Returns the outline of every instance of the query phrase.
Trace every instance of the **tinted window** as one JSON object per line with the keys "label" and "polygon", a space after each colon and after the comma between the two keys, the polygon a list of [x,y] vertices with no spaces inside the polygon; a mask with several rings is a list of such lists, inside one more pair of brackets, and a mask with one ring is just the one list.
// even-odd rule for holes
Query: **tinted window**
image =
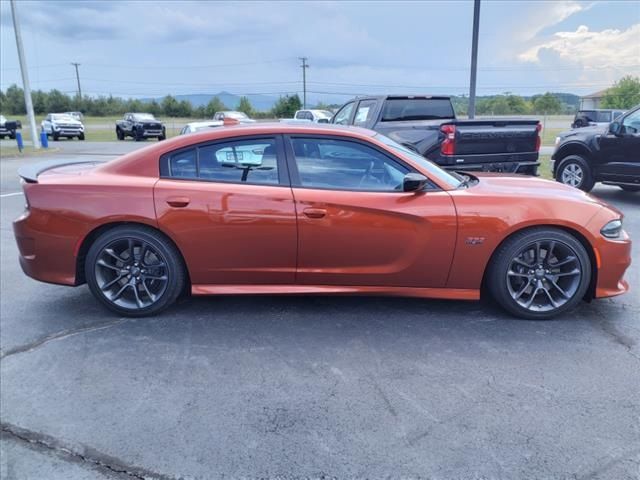
{"label": "tinted window", "polygon": [[276,144],[274,138],[266,139],[233,141],[206,146],[199,149],[199,178],[213,181],[244,182],[262,184],[278,184],[278,169],[276,157]]}
{"label": "tinted window", "polygon": [[601,112],[596,112],[596,118],[592,121],[604,123],[612,121],[611,120],[611,112],[607,111],[599,111]]}
{"label": "tinted window", "polygon": [[343,107],[339,112],[335,115],[333,123],[345,125],[348,124],[352,111],[354,107],[354,102],[351,102]]}
{"label": "tinted window", "polygon": [[293,138],[292,143],[301,183],[304,187],[346,190],[395,191],[402,190],[403,178],[409,169],[386,156],[375,149],[359,143],[349,141],[319,138]]}
{"label": "tinted window", "polygon": [[366,100],[359,103],[355,116],[353,124],[357,126],[366,126],[372,118],[376,103],[376,101],[372,100]]}
{"label": "tinted window", "polygon": [[197,178],[197,150],[193,147],[192,149],[181,151],[170,156],[169,163],[170,172],[172,177],[181,178]]}
{"label": "tinted window", "polygon": [[624,119],[622,123],[624,127],[624,132],[628,134],[636,134],[636,135],[640,133],[640,110],[636,110],[636,111],[628,115]]}
{"label": "tinted window", "polygon": [[389,98],[384,103],[381,119],[381,121],[425,120],[436,119],[448,119],[455,117],[452,105],[449,99],[419,98]]}

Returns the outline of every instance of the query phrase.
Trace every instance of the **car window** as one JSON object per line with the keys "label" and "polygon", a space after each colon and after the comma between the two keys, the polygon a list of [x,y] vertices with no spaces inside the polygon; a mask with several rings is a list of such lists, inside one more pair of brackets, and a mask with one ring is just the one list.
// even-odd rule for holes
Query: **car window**
{"label": "car window", "polygon": [[357,108],[353,124],[357,126],[364,126],[368,124],[373,114],[376,101],[372,100],[366,100],[360,102]]}
{"label": "car window", "polygon": [[427,98],[411,97],[409,98],[388,98],[384,103],[381,116],[381,121],[399,121],[420,120],[443,119],[451,119],[455,117],[451,101],[447,98]]}
{"label": "car window", "polygon": [[170,176],[177,178],[183,178],[192,179],[197,178],[197,151],[195,147],[187,150],[181,151],[171,155],[169,159]]}
{"label": "car window", "polygon": [[593,121],[600,123],[606,123],[611,122],[611,112],[609,111],[598,111],[600,112],[595,112],[595,118]]}
{"label": "car window", "polygon": [[354,107],[355,103],[351,102],[346,105],[335,115],[334,120],[335,124],[347,125],[351,116],[352,111]]}
{"label": "car window", "polygon": [[388,157],[374,148],[356,142],[326,138],[292,138],[292,145],[302,187],[344,190],[387,191],[401,191],[403,186],[403,179],[409,169]]}
{"label": "car window", "polygon": [[276,148],[276,143],[274,138],[261,139],[243,140],[226,142],[200,147],[198,156],[199,178],[213,181],[236,182],[245,182],[257,184],[279,184]]}
{"label": "car window", "polygon": [[640,134],[640,110],[636,110],[636,111],[628,115],[624,118],[622,123],[624,128],[624,133],[637,135]]}
{"label": "car window", "polygon": [[297,119],[304,119],[305,113],[304,111],[297,111],[295,117]]}

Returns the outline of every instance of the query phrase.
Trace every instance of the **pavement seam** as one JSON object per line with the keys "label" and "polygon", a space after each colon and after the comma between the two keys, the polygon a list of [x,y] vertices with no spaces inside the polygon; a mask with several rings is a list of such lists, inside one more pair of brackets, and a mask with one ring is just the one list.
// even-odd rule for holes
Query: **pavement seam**
{"label": "pavement seam", "polygon": [[59,340],[80,334],[110,328],[121,324],[131,320],[130,318],[123,317],[119,319],[81,327],[73,329],[69,329],[54,333],[41,338],[29,343],[9,349],[0,354],[0,359],[4,359],[12,355],[30,352],[46,344],[51,341]]}
{"label": "pavement seam", "polygon": [[109,472],[127,476],[134,479],[145,480],[178,480],[174,477],[150,471],[146,469],[129,465],[116,458],[101,453],[93,449],[85,448],[85,452],[81,453],[65,445],[59,440],[53,437],[16,426],[2,421],[1,426],[2,433],[16,441],[22,443],[39,451],[48,451],[52,452],[62,459],[73,462],[88,464],[93,468],[102,469]]}

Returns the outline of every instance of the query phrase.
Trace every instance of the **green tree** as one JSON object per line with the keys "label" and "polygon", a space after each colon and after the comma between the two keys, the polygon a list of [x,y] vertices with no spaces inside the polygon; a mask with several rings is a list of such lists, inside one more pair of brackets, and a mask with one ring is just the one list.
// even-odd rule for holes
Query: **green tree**
{"label": "green tree", "polygon": [[298,95],[296,94],[292,96],[287,95],[278,99],[272,110],[272,115],[278,118],[286,118],[293,117],[296,110],[302,109],[302,103]]}
{"label": "green tree", "polygon": [[161,104],[161,108],[164,114],[165,115],[171,117],[177,117],[179,112],[179,103],[172,95],[167,95],[162,99]]}
{"label": "green tree", "polygon": [[533,107],[535,112],[539,114],[555,114],[559,113],[562,109],[562,105],[558,98],[551,93],[547,92],[544,94],[536,97],[533,101]]}
{"label": "green tree", "polygon": [[47,96],[46,104],[46,108],[47,112],[52,113],[56,113],[63,112],[71,110],[72,106],[72,102],[69,96],[64,94],[58,90],[54,89],[49,92]]}
{"label": "green tree", "polygon": [[630,75],[624,77],[614,84],[614,86],[608,89],[602,101],[601,106],[604,108],[625,109],[629,109],[640,103],[640,77],[635,77]]}
{"label": "green tree", "polygon": [[7,88],[5,98],[6,96],[6,109],[9,114],[18,115],[26,113],[26,109],[24,99],[24,94],[23,89],[14,84]]}
{"label": "green tree", "polygon": [[253,112],[253,108],[249,100],[246,96],[242,96],[237,107],[237,110],[242,112],[246,114],[248,116],[252,116]]}
{"label": "green tree", "polygon": [[205,116],[212,118],[216,112],[228,110],[228,109],[220,99],[218,96],[214,96],[208,103],[205,109]]}

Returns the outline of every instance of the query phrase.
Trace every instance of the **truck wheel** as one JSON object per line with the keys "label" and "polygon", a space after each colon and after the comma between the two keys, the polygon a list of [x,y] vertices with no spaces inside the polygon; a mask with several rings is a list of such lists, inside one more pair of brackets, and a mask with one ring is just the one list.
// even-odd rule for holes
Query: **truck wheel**
{"label": "truck wheel", "polygon": [[82,134],[78,135],[78,139],[81,141],[84,141],[85,139],[85,135],[84,133],[80,133]]}
{"label": "truck wheel", "polygon": [[536,228],[516,233],[507,239],[499,248],[493,256],[486,279],[488,289],[494,298],[504,309],[521,318],[543,320],[551,318],[575,307],[583,298],[589,286],[591,278],[591,263],[586,249],[575,237],[564,231],[552,228]]}
{"label": "truck wheel", "polygon": [[559,182],[582,190],[588,192],[593,188],[595,181],[588,163],[581,155],[570,155],[561,161],[556,171],[556,180]]}
{"label": "truck wheel", "polygon": [[117,139],[121,141],[125,139],[125,137],[123,132],[119,127],[118,129],[117,127],[116,132]]}
{"label": "truck wheel", "polygon": [[[11,139],[15,139],[16,137],[16,132],[13,132],[9,134],[9,138]],[[4,136],[3,137],[4,139]]]}
{"label": "truck wheel", "polygon": [[625,191],[630,192],[639,192],[640,190],[640,186],[626,185],[619,185],[620,188]]}
{"label": "truck wheel", "polygon": [[158,137],[158,141],[162,141],[166,139],[166,135],[164,134]]}
{"label": "truck wheel", "polygon": [[54,141],[58,141],[59,139],[59,134],[55,133],[53,133],[53,139]]}
{"label": "truck wheel", "polygon": [[134,129],[133,132],[133,134],[135,141],[139,142],[140,141],[143,139],[141,132],[140,133],[138,129]]}

